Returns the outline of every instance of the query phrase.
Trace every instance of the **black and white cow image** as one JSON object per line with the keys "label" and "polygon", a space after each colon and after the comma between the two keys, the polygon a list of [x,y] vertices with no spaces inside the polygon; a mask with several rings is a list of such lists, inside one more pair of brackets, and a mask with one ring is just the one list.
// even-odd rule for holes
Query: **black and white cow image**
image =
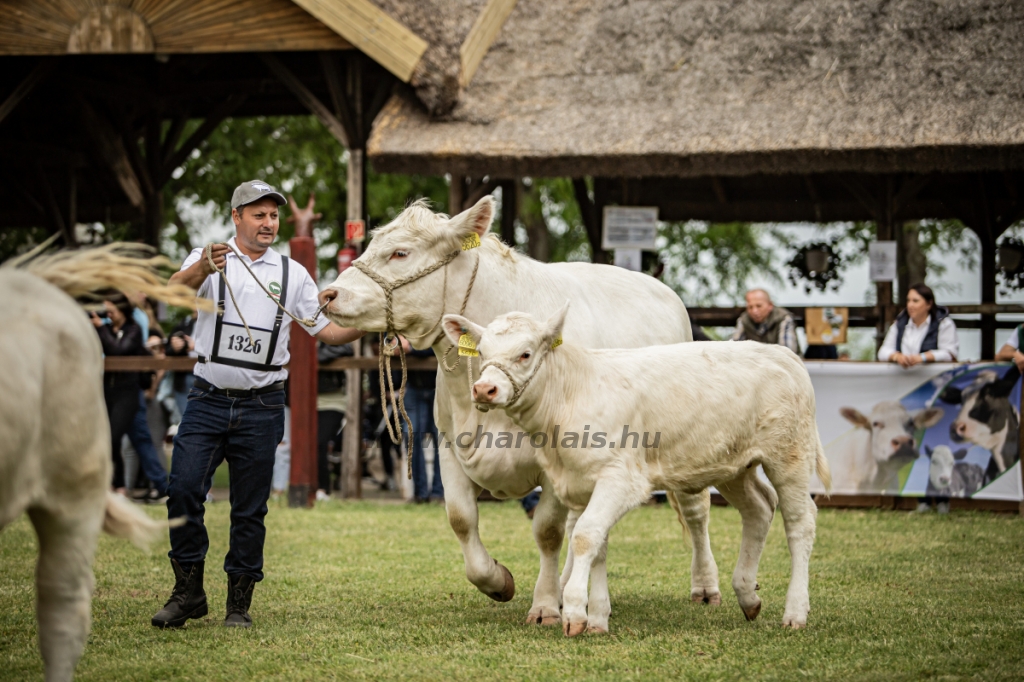
{"label": "black and white cow image", "polygon": [[983,380],[965,388],[948,387],[940,394],[940,401],[961,406],[958,416],[950,426],[950,439],[956,443],[969,442],[983,447],[991,452],[992,458],[985,474],[986,484],[1014,465],[1019,460],[1019,414],[1010,400],[1010,395],[1021,373],[1012,367],[1002,378],[997,379],[995,372],[984,372],[978,376]]}
{"label": "black and white cow image", "polygon": [[985,470],[976,464],[961,461],[967,456],[968,449],[959,449],[954,453],[947,445],[939,445],[933,449],[927,446],[924,447],[925,454],[930,460],[928,485],[926,491],[927,496],[970,497],[984,485]]}

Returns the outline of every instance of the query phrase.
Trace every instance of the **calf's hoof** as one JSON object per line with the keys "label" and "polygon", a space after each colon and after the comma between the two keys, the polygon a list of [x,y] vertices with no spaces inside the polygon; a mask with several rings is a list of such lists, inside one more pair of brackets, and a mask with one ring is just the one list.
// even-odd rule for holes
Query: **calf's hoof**
{"label": "calf's hoof", "polygon": [[561,621],[560,615],[556,612],[552,614],[550,609],[539,608],[535,610],[530,611],[526,619],[526,625],[533,625],[550,626],[559,624]]}
{"label": "calf's hoof", "polygon": [[753,621],[756,619],[760,612],[762,604],[760,599],[758,599],[757,603],[752,606],[747,608],[741,607],[747,621]]}
{"label": "calf's hoof", "polygon": [[581,634],[587,630],[587,623],[585,622],[567,622],[563,623],[563,631],[566,637],[574,637]]}
{"label": "calf's hoof", "polygon": [[507,602],[513,599],[515,592],[515,587],[514,578],[507,568],[502,565],[495,560],[496,565],[500,568],[504,576],[504,586],[502,590],[488,593],[489,597],[498,602]]}
{"label": "calf's hoof", "polygon": [[717,606],[721,605],[721,596],[720,592],[711,593],[707,590],[696,589],[691,592],[691,601],[694,603],[701,603],[713,606]]}

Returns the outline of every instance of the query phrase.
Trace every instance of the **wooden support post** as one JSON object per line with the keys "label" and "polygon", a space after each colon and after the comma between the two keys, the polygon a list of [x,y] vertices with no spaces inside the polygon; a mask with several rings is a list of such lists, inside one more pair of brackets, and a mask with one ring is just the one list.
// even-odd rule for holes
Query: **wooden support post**
{"label": "wooden support post", "polygon": [[[344,498],[361,498],[362,466],[361,462],[362,452],[362,372],[357,369],[346,370],[346,381],[348,401],[346,427],[343,434],[341,477],[341,493]],[[366,162],[365,149],[349,149],[347,188],[347,220],[365,220],[365,182]],[[353,343],[356,356],[361,356],[363,347],[362,339]],[[357,255],[361,252],[363,245],[356,243]]]}
{"label": "wooden support post", "polygon": [[[300,326],[293,324],[290,336],[289,397],[291,416],[291,447],[290,480],[288,498],[289,507],[313,507],[317,485],[317,361],[316,339],[305,332]],[[308,234],[300,235],[297,225],[296,236],[289,241],[291,258],[305,267],[315,281],[317,269],[316,248],[315,240]]]}
{"label": "wooden support post", "polygon": [[57,60],[52,58],[43,58],[19,84],[0,104],[0,121],[1,123],[18,105],[23,100],[34,90],[36,86],[50,74],[57,65]]}
{"label": "wooden support post", "polygon": [[[881,347],[886,331],[894,320],[895,314],[893,303],[893,282],[877,282],[876,287],[877,298],[876,305],[878,312],[878,325],[876,331],[876,350]],[[886,178],[877,214],[878,218],[876,223],[877,229],[875,238],[879,241],[892,241],[894,237],[893,194],[893,184],[891,178]]]}
{"label": "wooden support post", "polygon": [[466,184],[466,180],[465,176],[453,174],[450,181],[449,193],[448,212],[450,216],[454,216],[460,213],[464,210]]}
{"label": "wooden support post", "polygon": [[502,190],[502,199],[500,223],[501,227],[501,240],[510,247],[514,248],[516,244],[515,231],[515,221],[519,212],[519,184],[517,180],[501,180],[499,184]]}

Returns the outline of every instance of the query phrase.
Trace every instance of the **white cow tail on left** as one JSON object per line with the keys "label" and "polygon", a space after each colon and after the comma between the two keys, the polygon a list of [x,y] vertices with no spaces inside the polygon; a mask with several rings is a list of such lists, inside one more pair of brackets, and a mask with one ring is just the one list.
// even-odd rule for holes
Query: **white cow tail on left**
{"label": "white cow tail on left", "polygon": [[832,479],[830,469],[819,438],[818,440],[815,467],[817,475],[824,486],[827,496],[830,496],[832,488]]}
{"label": "white cow tail on left", "polygon": [[169,285],[160,272],[170,267],[170,260],[156,254],[152,247],[134,243],[117,242],[92,248],[44,253],[52,243],[52,238],[30,252],[4,263],[2,267],[16,268],[33,274],[56,286],[73,298],[94,297],[99,292],[116,290],[128,295],[140,292],[151,298],[174,306],[191,307],[198,304],[202,309],[213,310],[213,302],[205,299],[197,299],[195,291],[185,285]]}
{"label": "white cow tail on left", "polygon": [[107,496],[103,527],[103,531],[111,535],[129,540],[141,549],[148,550],[153,542],[157,541],[167,529],[185,524],[185,519],[175,519],[168,521],[159,521],[152,519],[125,497],[112,492],[107,492]]}

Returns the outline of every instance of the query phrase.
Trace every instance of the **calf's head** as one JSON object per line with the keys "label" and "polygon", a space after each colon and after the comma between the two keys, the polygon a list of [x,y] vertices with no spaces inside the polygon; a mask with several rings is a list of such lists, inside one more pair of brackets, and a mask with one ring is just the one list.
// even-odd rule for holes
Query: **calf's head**
{"label": "calf's head", "polygon": [[957,418],[950,426],[950,437],[955,442],[969,442],[986,445],[994,435],[1006,429],[1008,423],[1014,422],[1016,418],[1009,396],[1016,382],[1016,376],[984,384],[979,387],[970,387],[963,390],[948,386],[939,397],[946,403],[962,405]]}
{"label": "calf's head", "polygon": [[[417,274],[463,248],[464,240],[472,242],[485,236],[489,230],[494,212],[494,199],[488,195],[471,208],[452,218],[432,211],[424,199],[414,202],[388,224],[373,231],[373,238],[366,250],[356,261],[386,282],[393,283],[409,278],[414,279],[394,290],[392,303],[393,317],[396,329],[403,332],[417,346],[415,339],[430,332],[442,311],[445,276],[443,272],[435,271],[417,278]],[[324,312],[334,322],[368,331],[384,331],[386,326],[385,293],[382,286],[358,267],[350,267],[320,294],[320,305],[326,305]],[[460,300],[465,291],[451,292],[452,300]],[[424,346],[432,342],[433,338],[423,340]]]}
{"label": "calf's head", "polygon": [[944,414],[941,408],[927,408],[911,413],[898,401],[885,401],[874,405],[869,418],[854,408],[845,407],[840,410],[842,416],[856,426],[868,430],[871,435],[871,456],[880,464],[889,462],[896,459],[907,460],[917,459],[917,452],[914,446],[914,432],[918,429],[930,427],[939,422]]}
{"label": "calf's head", "polygon": [[948,446],[940,445],[933,449],[927,446],[923,449],[930,460],[929,477],[932,487],[938,490],[944,490],[949,487],[952,480],[953,471],[956,461],[963,460],[967,453],[967,449],[961,449],[954,453]]}
{"label": "calf's head", "polygon": [[507,407],[513,404],[524,407],[532,404],[525,392],[539,370],[547,354],[552,352],[561,336],[569,302],[545,321],[540,321],[527,313],[513,312],[497,317],[485,328],[475,324],[460,315],[445,315],[442,324],[447,337],[458,347],[464,348],[471,344],[479,353],[482,367],[479,379],[472,385],[472,399],[480,407]]}

